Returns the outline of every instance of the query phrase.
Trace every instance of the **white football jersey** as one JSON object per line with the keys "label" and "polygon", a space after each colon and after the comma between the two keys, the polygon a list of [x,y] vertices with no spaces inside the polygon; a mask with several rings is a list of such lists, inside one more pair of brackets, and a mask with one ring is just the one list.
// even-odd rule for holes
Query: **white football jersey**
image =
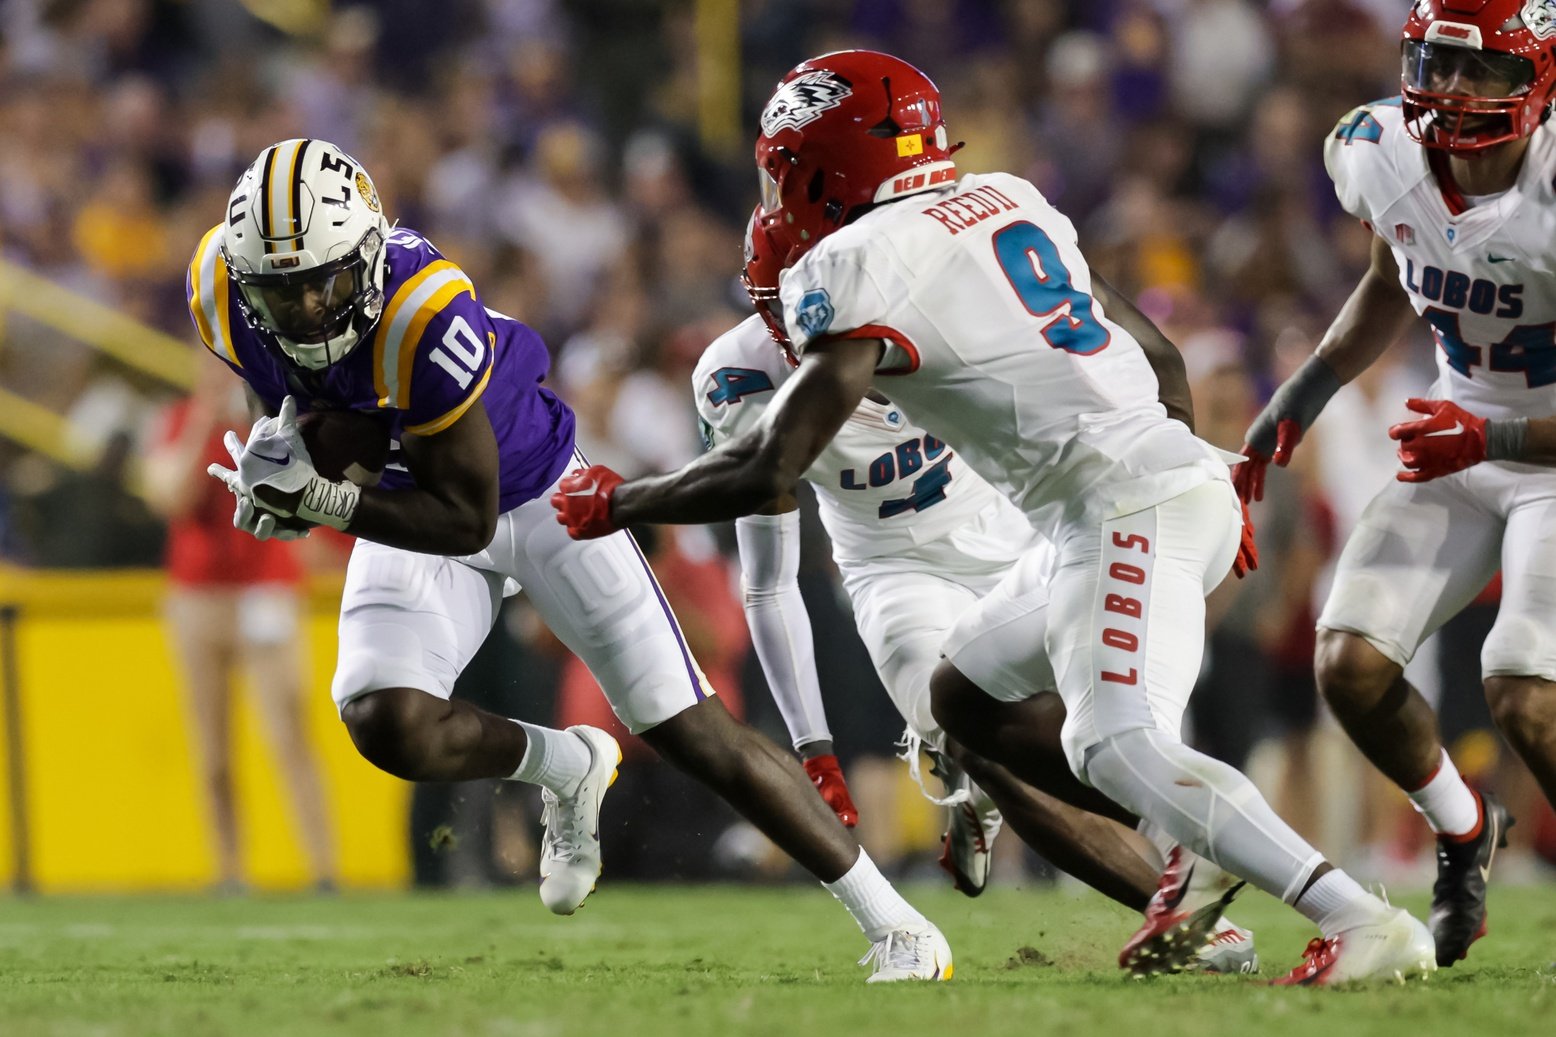
{"label": "white football jersey", "polygon": [[1342,205],[1388,243],[1399,266],[1400,280],[1414,307],[1431,324],[1437,344],[1438,379],[1432,393],[1486,417],[1556,414],[1556,169],[1556,131],[1545,125],[1534,132],[1516,185],[1502,195],[1467,209],[1454,188],[1444,191],[1428,163],[1428,151],[1406,134],[1398,97],[1361,106],[1343,117],[1325,144],[1325,161]]}
{"label": "white football jersey", "polygon": [[[1019,512],[964,464],[949,446],[907,420],[898,407],[865,398],[803,477],[816,489],[820,515],[840,564],[911,555],[917,546],[934,542],[955,530],[975,524],[986,508],[1007,509],[1013,557],[1037,536]],[[794,372],[755,314],[715,340],[703,354],[692,378],[696,405],[710,446],[735,437],[756,426],[776,392]]]}
{"label": "white football jersey", "polygon": [[956,447],[966,462],[1023,509],[1036,527],[1052,536],[1060,521],[1098,521],[1143,510],[1217,477],[1227,478],[1227,461],[1167,414],[1158,399],[1158,382],[1139,343],[1106,316],[1090,294],[1091,278],[1071,224],[1027,181],[1007,174],[974,174],[947,187],[882,205],[821,241],[784,274],[781,293],[787,325],[799,351],[819,337],[884,339],[889,345],[879,365],[882,389],[917,422]]}

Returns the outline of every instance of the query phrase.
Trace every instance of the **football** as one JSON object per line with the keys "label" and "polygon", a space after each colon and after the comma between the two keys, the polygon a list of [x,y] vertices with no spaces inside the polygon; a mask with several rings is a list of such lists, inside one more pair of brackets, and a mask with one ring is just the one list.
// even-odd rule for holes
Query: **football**
{"label": "football", "polygon": [[390,435],[387,418],[360,411],[331,410],[303,413],[298,421],[304,443],[316,470],[327,479],[336,480],[346,479],[360,486],[373,486],[379,481],[390,453]]}

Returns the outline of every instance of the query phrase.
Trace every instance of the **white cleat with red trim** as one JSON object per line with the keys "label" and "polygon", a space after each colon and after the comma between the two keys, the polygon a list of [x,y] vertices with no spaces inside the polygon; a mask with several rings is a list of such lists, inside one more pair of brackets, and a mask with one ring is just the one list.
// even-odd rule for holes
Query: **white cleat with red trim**
{"label": "white cleat with red trim", "polygon": [[1252,932],[1230,921],[1223,915],[1218,921],[1216,931],[1212,934],[1208,943],[1198,951],[1195,970],[1215,974],[1256,974],[1259,970],[1259,961]]}
{"label": "white cleat with red trim", "polygon": [[1426,926],[1400,908],[1391,908],[1375,922],[1342,930],[1333,937],[1312,939],[1304,953],[1304,961],[1286,976],[1272,981],[1272,985],[1329,985],[1379,979],[1403,982],[1415,976],[1424,977],[1437,969],[1435,942]]}

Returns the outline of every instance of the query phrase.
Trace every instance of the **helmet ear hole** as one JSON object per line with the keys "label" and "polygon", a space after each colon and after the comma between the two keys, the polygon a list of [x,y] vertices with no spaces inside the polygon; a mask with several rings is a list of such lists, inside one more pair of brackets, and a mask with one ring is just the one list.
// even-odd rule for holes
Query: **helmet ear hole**
{"label": "helmet ear hole", "polygon": [[825,176],[822,170],[817,169],[807,186],[807,196],[810,203],[814,204],[820,201],[824,187]]}

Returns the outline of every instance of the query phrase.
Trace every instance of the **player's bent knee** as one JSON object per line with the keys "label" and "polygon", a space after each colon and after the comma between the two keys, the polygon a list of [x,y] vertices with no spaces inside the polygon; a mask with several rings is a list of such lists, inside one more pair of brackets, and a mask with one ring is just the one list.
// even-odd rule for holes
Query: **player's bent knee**
{"label": "player's bent knee", "polygon": [[1360,635],[1351,632],[1322,628],[1318,632],[1315,653],[1315,675],[1319,688],[1325,699],[1333,708],[1366,707],[1386,692],[1402,672],[1402,668]]}
{"label": "player's bent knee", "polygon": [[1534,677],[1494,677],[1486,678],[1485,686],[1488,704],[1494,722],[1511,740],[1518,741],[1520,735],[1549,732],[1556,729],[1556,684]]}
{"label": "player's bent knee", "polygon": [[965,730],[969,718],[976,715],[977,700],[988,698],[948,660],[942,660],[932,675],[930,685],[930,712],[936,724],[954,735],[957,730]]}
{"label": "player's bent knee", "polygon": [[341,710],[341,718],[360,755],[381,770],[414,781],[423,754],[422,745],[427,731],[422,700],[440,701],[423,692],[407,688],[388,688],[365,693],[345,703]]}

